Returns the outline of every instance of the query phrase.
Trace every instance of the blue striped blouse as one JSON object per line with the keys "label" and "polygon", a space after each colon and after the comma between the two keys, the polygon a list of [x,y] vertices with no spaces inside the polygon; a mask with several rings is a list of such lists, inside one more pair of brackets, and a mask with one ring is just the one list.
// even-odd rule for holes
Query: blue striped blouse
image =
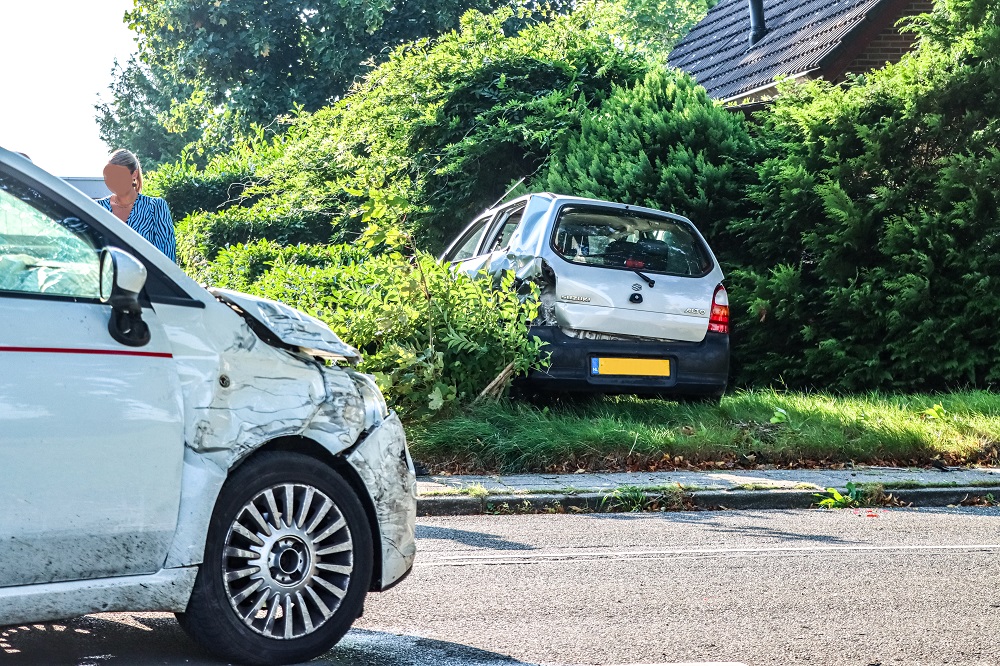
{"label": "blue striped blouse", "polygon": [[[131,211],[127,222],[128,226],[140,234],[168,257],[176,263],[176,244],[173,221],[167,203],[164,199],[140,194],[137,199]],[[111,212],[110,196],[98,200],[96,202]]]}

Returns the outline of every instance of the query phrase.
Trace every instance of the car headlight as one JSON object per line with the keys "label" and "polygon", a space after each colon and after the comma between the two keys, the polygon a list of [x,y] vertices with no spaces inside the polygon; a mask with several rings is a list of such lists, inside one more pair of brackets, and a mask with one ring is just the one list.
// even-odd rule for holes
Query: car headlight
{"label": "car headlight", "polygon": [[386,402],[373,377],[373,376],[354,372],[353,378],[363,399],[368,423],[379,422],[389,416],[389,410]]}

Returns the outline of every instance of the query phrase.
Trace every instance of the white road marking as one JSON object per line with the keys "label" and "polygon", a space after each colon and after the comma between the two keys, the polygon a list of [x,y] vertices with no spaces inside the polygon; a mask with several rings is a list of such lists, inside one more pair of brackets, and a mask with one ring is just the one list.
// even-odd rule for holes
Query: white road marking
{"label": "white road marking", "polygon": [[473,553],[458,555],[438,555],[434,553],[422,553],[416,558],[415,566],[427,567],[438,566],[459,566],[493,564],[523,564],[556,561],[631,560],[659,558],[665,556],[682,557],[719,557],[842,552],[908,552],[989,551],[1000,550],[1000,544],[972,544],[968,545],[911,545],[877,546],[870,545],[751,548],[631,550],[584,551],[580,552],[565,551],[507,552],[502,554],[490,553]]}

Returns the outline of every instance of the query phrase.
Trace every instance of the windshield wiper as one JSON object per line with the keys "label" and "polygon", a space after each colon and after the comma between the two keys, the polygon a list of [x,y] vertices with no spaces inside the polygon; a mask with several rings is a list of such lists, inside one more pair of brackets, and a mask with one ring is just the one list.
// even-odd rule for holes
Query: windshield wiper
{"label": "windshield wiper", "polygon": [[641,278],[648,283],[648,286],[652,289],[655,285],[655,281],[643,273],[638,270],[639,269],[632,268],[633,272],[637,274]]}

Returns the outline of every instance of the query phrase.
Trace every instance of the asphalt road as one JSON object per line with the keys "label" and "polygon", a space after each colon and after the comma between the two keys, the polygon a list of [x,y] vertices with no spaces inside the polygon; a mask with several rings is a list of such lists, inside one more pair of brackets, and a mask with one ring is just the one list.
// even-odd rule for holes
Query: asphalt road
{"label": "asphalt road", "polygon": [[[356,666],[651,664],[682,663],[889,665],[907,664],[1000,665],[998,610],[1000,606],[1000,512],[996,509],[959,509],[726,512],[657,514],[488,516],[419,520],[419,563],[410,578],[394,590],[372,597],[355,630],[320,663]],[[216,664],[187,639],[168,614],[108,614],[54,624],[0,630],[0,664]]]}

